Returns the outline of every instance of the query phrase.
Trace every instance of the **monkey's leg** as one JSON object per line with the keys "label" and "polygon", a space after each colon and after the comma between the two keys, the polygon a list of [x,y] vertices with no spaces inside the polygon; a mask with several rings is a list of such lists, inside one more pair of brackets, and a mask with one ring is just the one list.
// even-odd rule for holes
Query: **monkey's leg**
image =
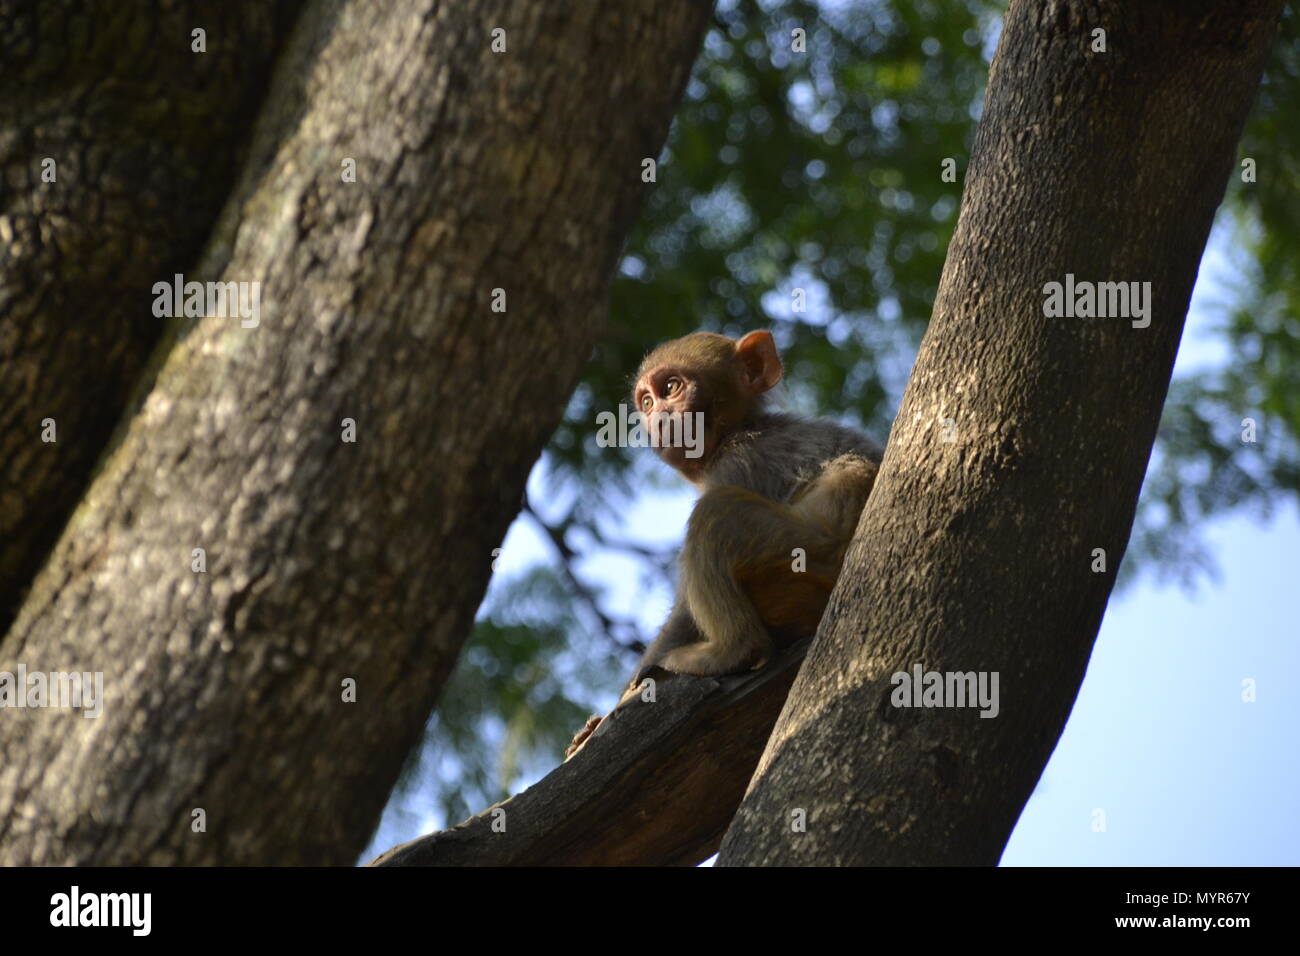
{"label": "monkey's leg", "polygon": [[[795,578],[793,548],[813,551],[821,578],[839,550],[839,543],[822,522],[811,521],[795,509],[739,487],[721,486],[709,489],[697,504],[689,523],[682,558],[682,585],[687,607],[703,639],[668,649],[656,663],[668,670],[697,675],[721,675],[761,667],[772,655],[773,645],[769,624],[759,608],[771,604],[770,595],[754,593],[757,582],[794,586],[794,592],[808,593]],[[830,587],[820,587],[812,600],[823,604]],[[783,593],[777,605],[791,596]]]}
{"label": "monkey's leg", "polygon": [[734,487],[720,486],[705,492],[692,512],[680,561],[686,605],[704,640],[672,649],[659,663],[668,670],[704,676],[727,674],[761,667],[772,654],[772,640],[757,610],[732,571],[740,561],[752,555],[758,544],[750,533],[752,521],[770,502],[755,494]]}
{"label": "monkey's leg", "polygon": [[705,640],[672,649],[659,661],[666,669],[695,674],[723,674],[761,666],[772,653],[772,634],[796,638],[815,632],[842,565],[843,556],[875,480],[878,466],[860,455],[846,454],[827,462],[819,475],[786,506],[739,487],[719,486],[705,493],[692,516],[683,553],[683,581],[688,608]]}
{"label": "monkey's leg", "polygon": [[799,492],[788,507],[791,520],[772,533],[771,553],[741,564],[735,571],[769,630],[778,637],[793,640],[815,634],[842,566],[842,560],[876,476],[877,466],[861,456],[848,454],[827,462],[818,477]]}
{"label": "monkey's leg", "polygon": [[713,676],[761,667],[771,655],[773,633],[785,637],[807,636],[816,630],[863,506],[874,482],[878,466],[859,455],[847,454],[827,462],[819,475],[787,505],[735,486],[717,486],[704,493],[692,514],[681,559],[681,584],[678,603],[660,635],[644,657],[628,690],[635,689],[654,665],[674,672]]}

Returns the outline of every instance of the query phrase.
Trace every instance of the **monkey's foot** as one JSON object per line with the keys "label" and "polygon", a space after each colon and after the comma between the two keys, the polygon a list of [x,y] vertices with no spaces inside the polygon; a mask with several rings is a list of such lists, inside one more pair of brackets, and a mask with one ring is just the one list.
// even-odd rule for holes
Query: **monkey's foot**
{"label": "monkey's foot", "polygon": [[565,753],[565,760],[570,759],[589,739],[604,718],[599,715],[591,715],[583,727],[574,736]]}

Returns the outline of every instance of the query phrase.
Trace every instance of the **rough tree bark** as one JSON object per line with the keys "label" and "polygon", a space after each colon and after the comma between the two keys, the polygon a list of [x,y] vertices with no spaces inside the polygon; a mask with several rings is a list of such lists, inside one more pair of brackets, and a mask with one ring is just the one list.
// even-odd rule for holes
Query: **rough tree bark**
{"label": "rough tree bark", "polygon": [[533,786],[451,828],[394,847],[370,863],[374,866],[694,865],[715,853],[742,797],[810,641],[787,648],[763,671],[717,679],[669,675],[659,684],[655,702],[636,699],[613,712],[577,754]]}
{"label": "rough tree bark", "polygon": [[[107,456],[0,648],[0,671],[104,671],[106,702],[97,720],[55,709],[6,709],[0,722],[0,863],[350,863],[358,856],[467,632],[489,576],[491,553],[518,509],[525,476],[559,417],[602,325],[607,286],[641,189],[640,160],[658,154],[710,11],[693,0],[540,4],[530,0],[317,1],[305,7],[273,82],[244,173],[192,278],[261,282],[261,326],[214,316],[183,324],[144,401]],[[340,703],[340,683],[356,679],[358,703]],[[206,548],[207,573],[192,572],[192,548]],[[356,419],[356,443],[341,442],[341,419]],[[504,28],[508,51],[492,53],[490,30]],[[191,832],[193,809],[207,810],[207,833]],[[491,311],[493,289],[505,289],[507,312]],[[343,160],[356,159],[356,183],[342,182]]]}
{"label": "rough tree bark", "polygon": [[[70,513],[163,326],[148,309],[150,285],[160,277],[190,267],[227,194],[273,60],[301,0],[240,0],[220,4],[162,2],[18,3],[0,0],[0,542],[0,636],[8,629],[27,588]],[[54,419],[57,442],[38,441],[44,419]],[[193,52],[191,30],[206,30],[207,53]]]}
{"label": "rough tree bark", "polygon": [[[1278,19],[1281,1],[1191,0],[1129,4],[1113,0],[1016,1],[1007,15],[971,160],[963,203],[930,323],[877,480],[832,602],[719,856],[721,864],[995,864],[1058,738],[1075,698],[1130,529],[1201,254]],[[891,676],[920,662],[926,670],[999,672],[1002,710],[995,720],[961,708],[907,710],[891,706]],[[1150,281],[1153,303],[1149,328],[1134,328],[1127,319],[1045,319],[1043,286],[1070,273],[1082,280]],[[1106,29],[1108,53],[1089,51],[1095,27]],[[1094,547],[1106,550],[1107,573],[1092,573]],[[806,811],[806,833],[791,826],[799,809]],[[952,419],[956,441],[944,443],[944,419]]]}

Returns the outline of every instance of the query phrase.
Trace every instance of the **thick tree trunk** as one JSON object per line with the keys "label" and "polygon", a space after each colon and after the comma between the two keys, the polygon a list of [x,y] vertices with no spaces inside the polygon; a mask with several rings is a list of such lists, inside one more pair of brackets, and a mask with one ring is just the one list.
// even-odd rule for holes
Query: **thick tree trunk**
{"label": "thick tree trunk", "polygon": [[[197,278],[261,282],[261,325],[244,329],[237,318],[204,317],[180,334],[145,401],[77,509],[0,650],[0,671],[104,671],[106,703],[97,720],[58,710],[6,710],[0,723],[0,863],[347,863],[355,860],[459,650],[489,576],[492,552],[517,510],[527,472],[556,423],[600,330],[608,282],[641,190],[640,160],[657,155],[710,11],[692,0],[542,4],[529,0],[320,1],[307,6],[274,82],[242,183],[219,224]],[[356,680],[357,703],[341,703],[341,682]],[[207,832],[191,832],[191,813],[206,810]],[[194,548],[206,549],[207,573],[192,571]],[[504,29],[507,52],[493,53],[491,30]],[[341,440],[342,419],[356,420],[356,442]],[[494,289],[504,289],[506,312],[493,312]],[[357,182],[344,182],[345,160],[355,160]]]}
{"label": "thick tree trunk", "polygon": [[[1191,0],[1145,3],[1016,0],[1007,16],[970,165],[961,213],[929,327],[877,480],[831,605],[722,849],[722,864],[994,864],[1057,740],[1076,695],[1127,539],[1204,244],[1277,23],[1281,1]],[[996,672],[1000,678],[1000,713],[983,720],[974,708],[902,709],[891,704],[891,677],[920,663],[928,671]],[[1122,318],[1046,318],[1044,284],[1064,281],[1068,272],[1080,280],[1151,282],[1150,327]],[[1097,27],[1105,28],[1107,53],[1090,51]],[[1094,549],[1105,549],[1106,572],[1093,573]]]}
{"label": "thick tree trunk", "polygon": [[[151,285],[158,277],[189,269],[227,194],[277,50],[301,0],[236,0],[219,4],[154,0],[20,3],[0,0],[0,543],[0,637],[12,622],[24,593],[59,534],[127,402],[136,377],[164,328],[149,308]],[[206,53],[194,52],[192,30],[205,29]],[[53,419],[53,442],[42,441],[44,420]]]}

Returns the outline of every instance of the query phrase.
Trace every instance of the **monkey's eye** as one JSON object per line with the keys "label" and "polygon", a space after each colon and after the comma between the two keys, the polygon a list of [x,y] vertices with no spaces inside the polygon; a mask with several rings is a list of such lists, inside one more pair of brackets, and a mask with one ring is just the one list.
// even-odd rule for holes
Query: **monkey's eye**
{"label": "monkey's eye", "polygon": [[641,399],[641,407],[644,412],[649,412],[651,409],[653,404],[653,400],[650,394],[646,392]]}
{"label": "monkey's eye", "polygon": [[665,387],[665,394],[670,397],[682,388],[683,384],[679,378],[674,377],[667,380]]}

